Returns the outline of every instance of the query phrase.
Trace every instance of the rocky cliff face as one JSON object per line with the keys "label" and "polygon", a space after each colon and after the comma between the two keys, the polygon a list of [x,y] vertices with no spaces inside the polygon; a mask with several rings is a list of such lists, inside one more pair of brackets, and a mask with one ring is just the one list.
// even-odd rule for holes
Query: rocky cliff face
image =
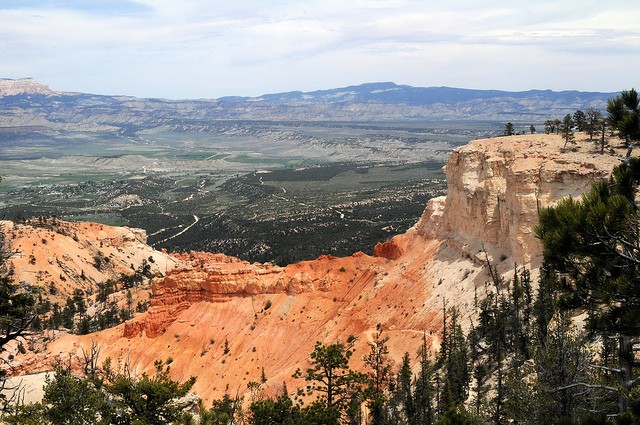
{"label": "rocky cliff face", "polygon": [[452,152],[445,167],[448,191],[447,196],[432,200],[416,227],[418,233],[427,237],[450,241],[466,254],[475,255],[484,247],[494,258],[509,257],[519,264],[539,263],[541,248],[534,234],[539,209],[552,205],[565,196],[581,196],[595,181],[608,177],[614,166],[620,162],[619,155],[598,155],[590,142],[582,141],[575,151],[562,151],[563,141],[558,137],[543,135],[523,135],[474,141]]}
{"label": "rocky cliff face", "polygon": [[171,358],[173,378],[183,380],[192,375],[199,376],[194,390],[207,400],[221,396],[225,390],[245,392],[247,381],[257,381],[263,367],[267,378],[267,387],[274,392],[285,382],[290,391],[305,384],[290,377],[296,368],[304,368],[316,341],[332,342],[356,336],[354,366],[359,368],[368,343],[380,328],[388,338],[392,357],[398,365],[404,352],[411,352],[413,363],[417,363],[417,349],[424,334],[435,351],[439,347],[442,304],[457,306],[464,316],[471,312],[475,290],[488,281],[482,245],[501,273],[510,273],[514,263],[535,265],[541,251],[532,233],[539,209],[567,195],[579,195],[595,180],[607,176],[620,160],[617,156],[595,154],[589,142],[580,142],[575,152],[561,152],[562,142],[559,136],[530,135],[475,141],[453,152],[446,167],[449,188],[447,196],[431,201],[417,224],[407,232],[377,246],[373,257],[359,253],[346,258],[321,257],[316,260],[282,267],[248,263],[219,254],[191,253],[173,257],[178,266],[153,282],[153,296],[150,311],[117,328],[87,336],[66,336],[51,343],[44,355],[30,363],[33,369],[42,368],[56,358],[68,358],[70,352],[79,354],[94,341],[101,345],[100,358],[130,359],[133,372],[152,371],[154,360]]}
{"label": "rocky cliff face", "polygon": [[165,329],[167,325],[174,321],[178,314],[187,309],[193,304],[201,302],[212,303],[225,303],[235,298],[239,299],[281,293],[291,295],[315,291],[326,291],[330,285],[329,279],[325,277],[311,278],[303,273],[293,273],[284,268],[268,264],[254,264],[221,254],[199,253],[191,253],[174,256],[181,265],[167,274],[163,279],[158,279],[153,283],[151,305],[148,315],[142,320],[125,323],[124,337],[132,338],[144,332],[148,337],[155,337]]}

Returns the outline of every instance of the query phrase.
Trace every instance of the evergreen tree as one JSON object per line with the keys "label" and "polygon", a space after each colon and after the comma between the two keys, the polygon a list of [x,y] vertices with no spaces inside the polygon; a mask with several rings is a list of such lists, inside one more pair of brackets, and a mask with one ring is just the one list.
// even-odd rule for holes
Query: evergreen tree
{"label": "evergreen tree", "polygon": [[403,360],[397,379],[396,397],[402,409],[402,415],[405,419],[405,423],[412,425],[417,424],[416,419],[414,395],[412,388],[412,376],[410,358],[409,353],[404,353]]}
{"label": "evergreen tree", "polygon": [[534,334],[537,347],[544,342],[548,334],[548,327],[556,311],[556,304],[555,293],[557,288],[555,275],[546,264],[542,266],[540,273],[539,286],[533,306],[533,315],[535,323],[535,330]]}
{"label": "evergreen tree", "polygon": [[[228,393],[228,385],[222,398],[214,400],[211,408],[207,413],[211,425],[231,425],[237,422],[240,416],[242,416],[242,408],[243,398],[238,396],[232,398]],[[265,412],[270,407],[266,406],[259,407],[261,418],[264,418]]]}
{"label": "evergreen tree", "polygon": [[504,396],[503,413],[505,419],[503,422],[519,424],[535,424],[532,412],[537,402],[535,398],[535,392],[530,377],[533,373],[530,363],[524,363],[517,366],[510,367],[506,374],[503,387]]}
{"label": "evergreen tree", "polygon": [[543,253],[547,266],[563,274],[564,306],[586,306],[590,315],[590,327],[597,332],[620,333],[635,336],[640,334],[640,300],[637,296],[640,292],[640,225],[634,193],[640,177],[640,160],[632,157],[614,170],[611,182],[598,182],[579,201],[570,197],[562,200],[554,207],[542,209],[536,233],[543,243]]}
{"label": "evergreen tree", "polygon": [[296,405],[286,392],[275,400],[272,399],[258,400],[252,403],[249,408],[251,423],[254,425],[297,425],[303,423],[303,419],[300,407]]}
{"label": "evergreen tree", "polygon": [[2,421],[8,425],[42,425],[47,423],[47,419],[45,417],[45,407],[40,403],[31,403],[33,404],[21,405],[6,414],[7,415],[2,416]]}
{"label": "evergreen tree", "polygon": [[197,379],[193,377],[183,383],[171,380],[168,375],[169,367],[164,368],[162,361],[156,361],[156,375],[152,377],[145,374],[138,378],[120,374],[116,375],[114,380],[105,389],[119,401],[116,406],[116,416],[120,422],[149,425],[164,423],[170,423],[178,419],[182,413],[172,401],[187,394]]}
{"label": "evergreen tree", "polygon": [[363,359],[364,363],[368,368],[367,377],[368,384],[365,393],[371,418],[371,425],[385,425],[388,421],[388,416],[386,410],[388,402],[387,392],[391,376],[391,365],[388,356],[389,352],[387,347],[388,337],[382,338],[382,333],[380,330],[376,335],[374,341],[369,343],[370,352]]}
{"label": "evergreen tree", "polygon": [[548,119],[550,120],[546,120],[544,123],[545,134],[551,134],[556,132],[556,124],[554,120]]}
{"label": "evergreen tree", "polygon": [[559,423],[583,416],[589,409],[584,387],[574,385],[589,382],[589,368],[591,357],[586,347],[584,336],[578,333],[566,314],[562,314],[551,326],[548,334],[536,354],[535,364],[537,376],[536,389],[536,409],[531,411],[537,423]]}
{"label": "evergreen tree", "polygon": [[57,366],[53,377],[46,380],[43,402],[46,407],[44,415],[52,424],[61,425],[77,425],[110,424],[112,419],[112,409],[107,403],[105,395],[98,387],[95,381],[74,376],[68,368]]}
{"label": "evergreen tree", "polygon": [[589,315],[588,325],[591,331],[605,338],[612,335],[618,335],[619,383],[620,387],[618,407],[620,415],[626,412],[631,387],[636,382],[632,377],[633,354],[631,337],[640,336],[640,248],[640,222],[635,197],[640,177],[640,159],[628,158],[625,162],[614,169],[611,181],[596,183],[579,201],[568,197],[553,207],[542,210],[536,233],[542,242],[545,264],[562,275],[561,286],[562,291],[561,304],[565,309],[578,307],[585,308]]}
{"label": "evergreen tree", "polygon": [[505,124],[504,133],[505,136],[511,136],[515,134],[514,131],[514,127],[512,123],[511,122],[507,122],[509,123]]}
{"label": "evergreen tree", "polygon": [[631,146],[631,144],[640,140],[640,102],[637,91],[634,89],[622,91],[620,95],[615,98],[609,100],[607,104],[608,120],[611,126],[616,129],[620,138],[624,139],[627,146]]}
{"label": "evergreen tree", "polygon": [[598,133],[601,127],[601,124],[604,120],[602,113],[598,110],[594,108],[587,108],[585,115],[585,131],[589,134],[590,140],[593,140],[594,135]]}
{"label": "evergreen tree", "polygon": [[581,110],[577,110],[573,115],[572,119],[575,126],[578,131],[585,131],[587,126],[587,117],[585,113]]}
{"label": "evergreen tree", "polygon": [[[317,341],[314,350],[310,355],[311,361],[311,367],[307,369],[304,377],[309,383],[307,390],[308,395],[318,394],[317,405],[311,408],[317,410],[322,406],[328,411],[329,417],[347,417],[350,404],[354,398],[358,397],[364,378],[363,374],[352,371],[349,366],[349,360],[352,354],[351,349],[339,342],[327,346]],[[293,377],[301,377],[302,373],[298,370]]]}
{"label": "evergreen tree", "polygon": [[429,358],[426,339],[426,335],[424,333],[420,350],[420,368],[419,373],[415,381],[414,402],[414,412],[413,421],[410,421],[410,424],[414,424],[429,425],[434,423],[434,417],[433,404],[435,396],[433,385],[433,365]]}
{"label": "evergreen tree", "polygon": [[29,327],[36,316],[35,302],[37,291],[36,289],[28,286],[15,284],[12,279],[5,275],[0,275],[0,353],[5,351],[8,343],[28,336]]}
{"label": "evergreen tree", "polygon": [[556,118],[552,120],[553,124],[554,130],[553,132],[556,134],[560,134],[561,130],[562,123],[563,123],[560,119]]}
{"label": "evergreen tree", "polygon": [[451,408],[455,408],[463,403],[468,394],[469,376],[467,351],[466,340],[459,322],[459,314],[456,308],[452,307],[449,311],[451,324],[448,334],[447,351],[440,355],[444,355],[443,366],[444,364],[443,385],[440,404],[441,411],[445,412]]}
{"label": "evergreen tree", "polygon": [[[37,289],[27,285],[14,283],[8,275],[4,263],[6,252],[0,251],[0,355],[6,350],[9,343],[13,341],[22,341],[29,336],[31,327],[37,317],[36,301]],[[0,410],[6,409],[6,402],[12,398],[12,392],[19,389],[7,384],[7,369],[3,363],[0,367]],[[0,249],[4,243],[4,234],[0,233]],[[2,357],[0,363],[4,362],[7,357]]]}
{"label": "evergreen tree", "polygon": [[515,267],[514,279],[505,281],[495,270],[493,266],[488,264],[492,281],[485,286],[485,297],[476,302],[478,322],[472,326],[467,338],[472,366],[475,395],[473,401],[473,412],[477,415],[484,415],[496,424],[526,416],[526,410],[518,408],[520,401],[529,398],[529,388],[518,381],[522,376],[522,370],[527,360],[531,358],[534,347],[531,341],[533,328],[530,322],[535,313],[530,273],[527,269]]}
{"label": "evergreen tree", "polygon": [[563,139],[565,142],[562,149],[565,150],[567,146],[570,142],[573,146],[575,143],[575,136],[573,130],[574,123],[571,115],[567,114],[564,119],[561,126],[561,132]]}

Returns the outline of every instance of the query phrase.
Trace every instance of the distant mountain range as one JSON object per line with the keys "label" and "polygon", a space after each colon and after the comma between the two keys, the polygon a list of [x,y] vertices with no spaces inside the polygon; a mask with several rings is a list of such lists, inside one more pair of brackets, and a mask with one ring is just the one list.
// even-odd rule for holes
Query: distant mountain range
{"label": "distant mountain range", "polygon": [[500,100],[513,99],[514,101],[527,99],[539,101],[559,102],[568,104],[576,102],[599,103],[615,95],[611,93],[569,91],[555,92],[548,90],[534,90],[518,92],[513,92],[494,90],[477,90],[446,87],[414,87],[406,85],[400,85],[390,82],[369,83],[341,88],[308,92],[297,91],[263,95],[259,97],[224,97],[216,100],[223,102],[261,101],[276,104],[309,104],[326,103],[331,104],[347,102],[352,103],[374,103],[417,106],[428,106],[436,104],[450,105],[467,102],[485,100]]}
{"label": "distant mountain range", "polygon": [[608,100],[618,93],[538,90],[515,92],[492,90],[475,90],[444,87],[415,87],[387,82],[366,84],[326,90],[269,94],[258,97],[226,97],[208,100],[185,100],[145,99],[126,96],[112,96],[81,93],[57,92],[32,79],[0,79],[0,128],[32,128],[70,131],[130,131],[153,128],[164,130],[192,130],[205,131],[219,120],[356,121],[467,120],[489,120],[539,123],[549,118],[561,117],[576,110],[591,107],[603,110]]}

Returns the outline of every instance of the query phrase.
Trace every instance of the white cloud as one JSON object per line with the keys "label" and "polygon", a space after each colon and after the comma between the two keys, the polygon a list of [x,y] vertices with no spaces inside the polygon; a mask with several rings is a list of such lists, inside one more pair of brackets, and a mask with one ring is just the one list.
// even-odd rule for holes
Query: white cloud
{"label": "white cloud", "polygon": [[207,97],[234,94],[257,94],[282,90],[323,88],[384,79],[417,85],[446,85],[505,89],[550,88],[616,90],[634,85],[631,69],[640,69],[640,4],[622,0],[615,5],[586,0],[578,8],[574,1],[513,1],[508,6],[495,0],[432,2],[420,0],[353,0],[269,1],[143,0],[90,3],[64,2],[64,7],[50,1],[43,8],[34,0],[0,7],[1,77],[35,76],[57,89],[172,97]]}

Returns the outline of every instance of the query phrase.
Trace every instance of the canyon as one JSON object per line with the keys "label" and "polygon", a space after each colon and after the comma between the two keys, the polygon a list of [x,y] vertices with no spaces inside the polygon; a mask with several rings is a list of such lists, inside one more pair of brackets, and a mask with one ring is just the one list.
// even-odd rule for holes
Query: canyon
{"label": "canyon", "polygon": [[[473,313],[474,296],[481,294],[489,277],[486,265],[491,264],[508,279],[515,267],[528,267],[535,273],[541,262],[541,248],[533,233],[539,211],[566,196],[579,196],[594,182],[607,177],[624,156],[612,139],[613,150],[603,155],[581,134],[574,148],[562,150],[564,142],[559,135],[529,134],[472,141],[452,151],[445,166],[447,195],[431,199],[413,227],[387,241],[378,242],[370,256],[360,252],[344,257],[326,256],[280,267],[269,263],[251,263],[219,253],[155,251],[145,244],[144,233],[133,229],[63,222],[64,234],[28,224],[3,223],[11,247],[24,253],[9,260],[16,280],[43,286],[50,278],[68,275],[62,287],[77,282],[89,288],[102,277],[91,259],[100,251],[111,263],[135,269],[143,260],[154,259],[149,310],[120,325],[87,335],[57,334],[36,351],[16,355],[13,365],[19,375],[50,370],[53,363],[72,359],[79,368],[83,352],[89,352],[92,345],[99,348],[99,363],[110,357],[118,365],[127,364],[133,373],[153,372],[156,359],[170,364],[172,378],[182,381],[197,375],[193,391],[208,403],[224,394],[248,394],[247,383],[260,380],[264,371],[266,393],[277,394],[285,386],[292,392],[305,383],[291,376],[297,368],[305,369],[316,341],[327,343],[355,338],[352,365],[358,369],[377,331],[389,338],[390,356],[398,366],[405,351],[415,365],[423,336],[434,353],[439,349],[443,307],[457,307],[466,328]],[[42,272],[28,266],[32,255],[36,265],[52,268]],[[61,258],[71,274],[50,258]],[[88,283],[80,282],[79,275],[89,276]],[[41,231],[48,232],[45,245]]]}

